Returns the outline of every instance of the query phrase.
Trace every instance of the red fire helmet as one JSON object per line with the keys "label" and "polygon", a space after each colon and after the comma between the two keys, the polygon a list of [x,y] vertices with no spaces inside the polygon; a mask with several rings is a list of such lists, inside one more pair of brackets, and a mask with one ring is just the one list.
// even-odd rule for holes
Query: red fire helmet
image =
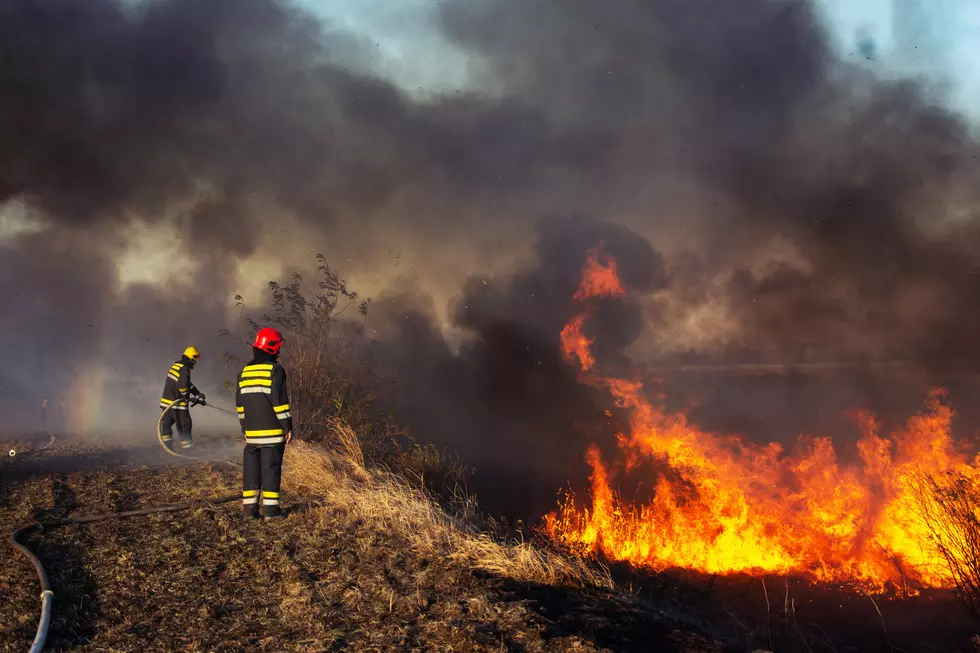
{"label": "red fire helmet", "polygon": [[275,329],[266,327],[259,330],[254,341],[253,346],[272,355],[278,355],[280,349],[283,343],[283,339],[281,333]]}

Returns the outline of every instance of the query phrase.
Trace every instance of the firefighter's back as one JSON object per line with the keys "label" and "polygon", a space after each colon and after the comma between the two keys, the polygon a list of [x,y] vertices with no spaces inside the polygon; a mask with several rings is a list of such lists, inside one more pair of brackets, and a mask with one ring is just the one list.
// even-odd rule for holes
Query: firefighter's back
{"label": "firefighter's back", "polygon": [[283,394],[284,386],[284,370],[277,360],[254,359],[243,367],[238,376],[237,408],[247,444],[260,446],[284,443],[286,431],[284,421],[289,418],[289,403],[276,403]]}
{"label": "firefighter's back", "polygon": [[171,406],[176,402],[175,409],[187,409],[187,399],[181,400],[182,395],[187,392],[188,388],[183,386],[189,385],[189,371],[181,360],[178,360],[173,363],[168,371],[160,403],[160,408],[165,409]]}

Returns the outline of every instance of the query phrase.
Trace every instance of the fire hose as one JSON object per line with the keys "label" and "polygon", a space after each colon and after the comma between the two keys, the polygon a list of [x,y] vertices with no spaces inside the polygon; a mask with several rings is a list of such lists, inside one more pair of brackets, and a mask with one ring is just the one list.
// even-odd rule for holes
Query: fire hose
{"label": "fire hose", "polygon": [[[20,454],[21,455],[28,455],[45,450],[53,446],[56,438],[52,432],[46,430],[44,431],[49,437],[48,442],[42,446],[36,449],[30,449]],[[17,449],[11,448],[8,453],[9,457],[14,457],[18,455]]]}
{"label": "fire hose", "polygon": [[[206,462],[218,462],[233,465],[237,467],[242,467],[237,463],[223,459],[218,459],[202,458],[179,453],[168,447],[163,439],[162,432],[162,423],[165,416],[175,406],[176,402],[162,411],[158,420],[156,430],[159,443],[164,450],[172,456],[195,460],[200,460]],[[235,413],[207,403],[203,399],[191,398],[189,401],[190,406],[199,405],[205,406],[229,415],[235,415]]]}
{"label": "fire hose", "polygon": [[[115,518],[123,518],[161,513],[177,512],[200,507],[222,504],[241,499],[239,494],[206,499],[193,502],[160,506],[145,509],[109,512],[78,517],[33,522],[14,531],[9,538],[10,545],[29,559],[35,568],[41,589],[41,612],[36,631],[29,653],[40,653],[45,642],[50,621],[54,594],[50,586],[48,576],[40,560],[25,546],[18,540],[21,536],[31,531],[62,526],[83,524]],[[162,448],[173,456],[205,462],[218,462],[238,467],[242,466],[232,461],[197,457],[176,452],[167,447],[162,437],[161,427],[164,416],[175,406],[171,405],[162,411],[156,427],[158,440]],[[204,405],[227,414],[234,414],[229,411],[207,404],[202,400],[190,399],[191,405]],[[55,440],[52,434],[49,443],[37,451],[50,447]]]}

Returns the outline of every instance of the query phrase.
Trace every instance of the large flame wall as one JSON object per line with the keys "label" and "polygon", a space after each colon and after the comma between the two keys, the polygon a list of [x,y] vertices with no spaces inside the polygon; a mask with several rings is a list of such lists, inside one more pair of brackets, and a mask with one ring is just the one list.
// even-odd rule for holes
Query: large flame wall
{"label": "large flame wall", "polygon": [[[852,583],[882,589],[890,583],[940,587],[950,584],[943,559],[930,543],[930,534],[916,504],[920,479],[952,471],[976,480],[976,460],[971,461],[951,438],[952,411],[942,403],[943,392],[935,389],[927,399],[924,412],[911,418],[902,430],[883,438],[873,417],[864,413],[857,414],[863,433],[858,445],[859,463],[842,465],[830,438],[801,438],[795,451],[789,452],[775,442],[763,447],[737,437],[706,433],[689,423],[684,414],[669,414],[647,399],[642,384],[635,380],[590,376],[582,378],[604,388],[630,416],[630,432],[618,435],[621,459],[615,467],[604,461],[595,445],[586,454],[593,471],[591,495],[585,504],[571,494],[544,522],[550,536],[584,553],[600,552],[610,558],[653,569],[684,568],[713,574],[748,573],[804,574],[821,581]],[[615,260],[596,249],[591,251],[576,298],[583,308],[560,333],[564,357],[590,373],[595,363],[584,327],[595,309],[595,298],[626,295],[618,278]],[[670,474],[658,474],[653,498],[642,505],[628,504],[615,491],[614,468],[630,471],[652,464],[669,466]]]}

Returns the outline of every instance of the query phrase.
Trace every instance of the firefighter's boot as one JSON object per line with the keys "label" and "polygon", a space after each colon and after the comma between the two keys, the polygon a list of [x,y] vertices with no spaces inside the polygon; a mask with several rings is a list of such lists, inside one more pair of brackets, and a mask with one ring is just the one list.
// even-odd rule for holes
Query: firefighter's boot
{"label": "firefighter's boot", "polygon": [[258,501],[259,497],[259,490],[243,490],[243,514],[246,518],[253,519],[260,519],[259,505]]}

